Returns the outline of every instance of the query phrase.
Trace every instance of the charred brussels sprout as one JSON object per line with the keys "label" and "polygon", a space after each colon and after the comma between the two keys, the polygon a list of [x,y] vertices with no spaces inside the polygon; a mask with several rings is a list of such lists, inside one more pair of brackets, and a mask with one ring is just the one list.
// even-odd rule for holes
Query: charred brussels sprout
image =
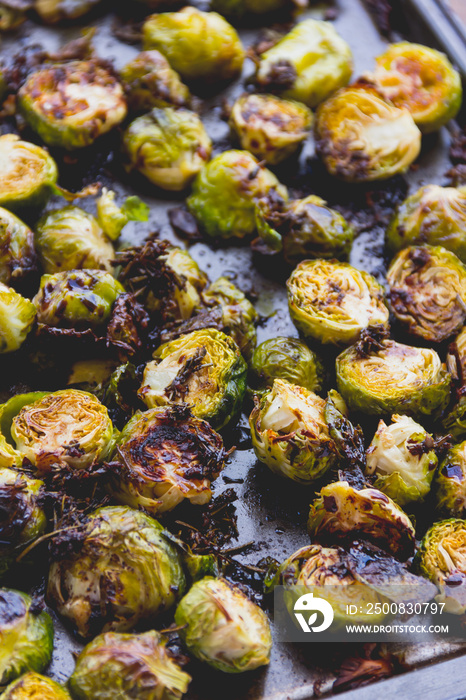
{"label": "charred brussels sprout", "polygon": [[350,182],[360,182],[385,179],[407,170],[420,153],[421,134],[408,110],[396,107],[386,101],[375,89],[362,85],[355,85],[339,91],[318,108],[316,118],[316,147],[330,174]]}
{"label": "charred brussels sprout", "polygon": [[36,316],[36,309],[34,305],[30,300],[23,297],[13,289],[0,282],[0,354],[12,352],[18,350],[26,338],[32,327]]}
{"label": "charred brussels sprout", "polygon": [[36,244],[41,263],[45,272],[50,274],[64,270],[72,270],[85,268],[112,271],[111,261],[114,257],[114,250],[94,216],[76,206],[69,206],[47,212],[40,220],[36,226]]}
{"label": "charred brussels sprout", "polygon": [[275,379],[281,379],[314,392],[321,391],[325,378],[325,373],[322,361],[315,352],[310,349],[298,338],[279,337],[266,340],[255,349],[250,364],[250,382],[255,393],[262,394],[272,387]]}
{"label": "charred brussels sprout", "polygon": [[289,311],[294,324],[306,337],[315,339],[323,343],[342,344],[351,344],[357,340],[362,330],[375,326],[388,325],[389,312],[385,303],[383,287],[370,275],[347,264],[334,261],[317,260],[300,262],[287,281]]}
{"label": "charred brussels sprout", "polygon": [[272,165],[280,162],[296,151],[299,146],[307,137],[311,129],[313,119],[311,111],[304,105],[294,101],[280,99],[272,95],[251,94],[242,96],[235,101],[231,113],[229,123],[239,140],[241,148],[250,152],[260,160]]}
{"label": "charred brussels sprout", "polygon": [[18,591],[2,588],[0,592],[0,686],[9,683],[26,671],[41,671],[51,660],[53,645],[53,623],[47,612],[41,612],[34,607],[30,596]]}
{"label": "charred brussels sprout", "polygon": [[119,124],[125,118],[127,109],[122,86],[113,75],[96,61],[89,60],[50,65],[39,69],[30,76],[18,92],[18,105],[20,111],[30,126],[48,145],[62,147],[69,150],[89,146],[100,136]]}
{"label": "charred brussels sprout", "polygon": [[229,150],[217,156],[203,168],[193,183],[193,192],[187,201],[188,207],[207,235],[213,237],[230,238],[234,237],[243,238],[256,232],[256,203],[263,198],[278,197],[282,200],[287,200],[287,190],[277,179],[273,173],[264,167],[249,152],[237,150]]}
{"label": "charred brussels sprout", "polygon": [[140,53],[120,71],[120,76],[125,87],[128,104],[131,110],[138,111],[143,111],[171,106],[176,107],[189,107],[191,98],[188,88],[182,83],[178,74],[170,66],[167,60],[159,51],[154,50]]}
{"label": "charred brussels sprout", "polygon": [[35,0],[34,4],[34,8],[44,22],[50,24],[54,24],[61,21],[72,20],[84,15],[100,2],[100,0],[72,0],[72,3],[68,0]]}
{"label": "charred brussels sprout", "polygon": [[337,448],[329,433],[329,429],[325,416],[326,401],[307,389],[275,378],[272,389],[256,404],[249,418],[252,442],[257,457],[274,472],[303,484],[310,484],[320,477],[338,462]]}
{"label": "charred brussels sprout", "polygon": [[182,670],[166,649],[166,640],[157,631],[150,631],[140,634],[126,634],[110,632],[100,635],[87,645],[77,659],[76,667],[68,683],[75,700],[113,700],[117,697],[122,698],[136,697],[140,700],[179,700],[186,693],[191,679],[189,675]]}
{"label": "charred brussels sprout", "polygon": [[352,72],[352,55],[350,47],[337,33],[330,23],[309,19],[298,24],[274,46],[261,55],[256,75],[256,80],[259,86],[282,92],[284,97],[297,100],[311,107],[315,107],[337,90],[348,83]]}
{"label": "charred brussels sprout", "polygon": [[155,108],[148,114],[139,117],[130,124],[123,136],[123,143],[131,168],[137,169],[152,183],[165,190],[178,191],[186,188],[210,158],[211,142],[198,115],[186,109]]}
{"label": "charred brussels sprout", "polygon": [[354,539],[360,536],[372,541],[404,561],[414,553],[415,533],[414,527],[407,515],[387,496],[379,490],[372,488],[357,490],[344,481],[338,481],[323,487],[319,495],[311,506],[308,524],[309,533],[312,539],[343,538],[348,537]]}
{"label": "charred brussels sprout", "polygon": [[192,7],[185,7],[181,11],[157,14],[150,16],[143,25],[143,49],[157,49],[167,58],[172,68],[186,80],[216,83],[237,77],[241,72],[245,54],[243,47],[236,31],[225,19],[215,12],[204,12]]}
{"label": "charred brussels sprout", "polygon": [[71,697],[65,688],[49,678],[41,675],[33,671],[30,671],[8,686],[1,697],[2,700],[71,700]]}
{"label": "charred brussels sprout", "polygon": [[187,403],[191,408],[195,416],[209,421],[215,429],[219,429],[227,424],[240,410],[245,390],[247,366],[236,344],[230,337],[219,331],[212,329],[206,329],[192,332],[170,342],[163,344],[154,354],[155,360],[146,365],[139,394],[149,408],[170,403]]}
{"label": "charred brussels sprout", "polygon": [[466,319],[466,266],[451,252],[442,247],[420,246],[407,248],[400,251],[392,262],[387,273],[387,279],[390,289],[390,300],[392,309],[397,319],[410,334],[432,342],[441,342],[460,330]]}
{"label": "charred brussels sprout", "polygon": [[2,176],[0,184],[0,204],[10,210],[19,212],[28,207],[38,208],[43,206],[52,194],[56,185],[58,174],[56,163],[46,151],[37,145],[21,140],[15,134],[6,134],[0,137],[0,157],[2,164]]}
{"label": "charred brussels sprout", "polygon": [[80,636],[88,637],[99,632],[112,630],[125,631],[135,626],[140,620],[151,621],[160,613],[172,607],[185,590],[185,578],[177,548],[163,528],[157,521],[141,512],[122,506],[107,506],[94,511],[82,524],[79,544],[71,555],[65,543],[64,554],[60,557],[59,542],[54,543],[58,553],[50,568],[47,591],[48,600],[61,615],[72,622]]}
{"label": "charred brussels sprout", "polygon": [[464,518],[466,514],[466,441],[455,445],[448,450],[438,470],[435,480],[435,494],[437,507],[438,511],[451,517]]}
{"label": "charred brussels sprout", "polygon": [[206,577],[194,584],[178,605],[175,615],[175,623],[181,627],[180,635],[189,652],[202,661],[219,670],[229,673],[236,673],[255,669],[269,663],[272,640],[268,619],[264,612],[246,597],[242,591],[225,580]]}
{"label": "charred brussels sprout", "polygon": [[401,42],[389,46],[385,52],[376,58],[376,69],[371,77],[383,95],[396,106],[408,109],[417,125],[424,134],[435,131],[455,117],[460,108],[462,99],[462,88],[460,75],[452,66],[446,55],[430,47],[408,42]]}
{"label": "charred brussels sprout", "polygon": [[392,422],[388,427],[382,419],[376,433],[367,451],[367,467],[366,474],[375,475],[374,487],[385,493],[397,503],[402,506],[412,502],[422,500],[430,490],[431,484],[438,462],[433,438],[424,428],[409,417],[394,414],[392,418]]}
{"label": "charred brussels sprout", "polygon": [[0,208],[0,282],[5,284],[18,283],[31,272],[35,270],[36,264],[36,259],[34,247],[34,235],[27,225],[8,210]]}

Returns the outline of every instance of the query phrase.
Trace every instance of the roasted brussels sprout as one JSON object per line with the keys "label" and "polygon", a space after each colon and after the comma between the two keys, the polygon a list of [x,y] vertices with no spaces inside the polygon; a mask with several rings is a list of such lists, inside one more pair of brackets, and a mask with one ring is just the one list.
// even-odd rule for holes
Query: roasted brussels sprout
{"label": "roasted brussels sprout", "polygon": [[195,583],[178,605],[175,615],[175,623],[181,627],[180,635],[189,652],[199,659],[219,670],[229,673],[248,671],[269,663],[272,640],[268,619],[264,612],[246,597],[242,591],[225,580],[206,577]]}
{"label": "roasted brussels sprout", "polygon": [[372,326],[388,325],[389,312],[385,302],[383,287],[368,273],[358,270],[347,263],[321,260],[304,261],[296,267],[287,282],[289,310],[294,324],[306,337],[315,339],[323,343],[330,343],[340,345],[347,345],[357,341],[361,331]]}
{"label": "roasted brussels sprout", "polygon": [[53,626],[52,621],[48,613],[39,611],[34,605],[30,596],[18,591],[2,588],[0,592],[0,686],[10,683],[27,670],[40,671],[51,661],[53,645]]}
{"label": "roasted brussels sprout", "polygon": [[245,53],[237,32],[225,19],[215,12],[204,12],[192,7],[185,7],[181,11],[157,14],[150,16],[143,25],[143,49],[157,49],[167,58],[172,68],[180,74],[184,80],[215,83],[236,78],[241,72]]}
{"label": "roasted brussels sprout", "polygon": [[126,634],[110,632],[100,635],[87,645],[77,658],[76,667],[68,683],[75,700],[113,700],[117,697],[125,698],[136,697],[140,700],[179,700],[186,692],[191,679],[189,675],[183,671],[165,648],[166,640],[157,631],[150,631],[140,634]]}
{"label": "roasted brussels sprout", "polygon": [[376,58],[376,69],[370,77],[383,95],[396,106],[408,109],[417,125],[424,134],[435,131],[455,117],[460,108],[462,99],[462,87],[460,74],[455,70],[445,54],[427,46],[406,42],[400,42],[389,46],[385,52]]}
{"label": "roasted brussels sprout", "polygon": [[350,182],[360,182],[385,179],[407,170],[420,153],[421,133],[415,124],[411,115],[405,108],[399,108],[385,101],[378,91],[369,86],[357,84],[347,88],[343,88],[319,107],[316,117],[316,148],[330,174]]}
{"label": "roasted brussels sprout", "polygon": [[0,282],[0,354],[12,352],[18,350],[26,338],[32,327],[36,316],[36,309],[33,303],[28,299],[22,296],[13,289]]}
{"label": "roasted brussels sprout", "polygon": [[56,163],[46,151],[37,145],[21,140],[14,134],[0,135],[0,157],[2,164],[2,178],[0,184],[0,205],[12,211],[20,211],[29,207],[42,207],[50,197],[56,185],[58,174]]}
{"label": "roasted brussels sprout", "polygon": [[348,83],[352,72],[352,55],[350,47],[337,33],[330,23],[308,19],[299,23],[274,46],[261,55],[255,79],[259,86],[282,92],[284,97],[297,100],[311,107],[315,107],[337,90]]}
{"label": "roasted brussels sprout", "polygon": [[290,2],[290,0],[212,0],[211,6],[213,10],[225,16],[239,19],[246,15],[262,15],[280,10],[289,6],[293,9],[297,6],[303,6],[302,2]]}
{"label": "roasted brussels sprout", "polygon": [[431,484],[438,462],[433,438],[424,428],[409,417],[395,414],[392,418],[392,422],[388,427],[382,419],[367,451],[367,467],[366,474],[375,475],[374,488],[379,489],[400,505],[403,506],[411,502],[422,500],[430,490]]}
{"label": "roasted brussels sprout", "polygon": [[354,539],[360,536],[369,540],[402,560],[409,558],[414,553],[415,529],[407,515],[385,494],[374,488],[368,488],[357,490],[344,481],[338,481],[322,487],[319,495],[311,506],[307,528],[312,539],[322,540],[348,537]]}
{"label": "roasted brussels sprout", "polygon": [[466,514],[466,442],[464,441],[459,444],[454,445],[447,451],[435,477],[435,491],[436,503],[438,511],[450,517],[457,518],[464,518]]}
{"label": "roasted brussels sprout", "polygon": [[140,53],[120,71],[120,77],[125,87],[129,109],[136,111],[145,111],[153,108],[176,107],[189,107],[191,99],[189,90],[182,82],[178,74],[170,66],[167,60],[159,51],[154,50]]}
{"label": "roasted brussels sprout", "polygon": [[129,162],[129,167],[139,170],[150,182],[165,190],[178,191],[186,188],[210,158],[211,150],[211,142],[198,115],[186,109],[155,108],[148,114],[136,118],[127,128],[123,137],[123,143]]}
{"label": "roasted brussels sprout", "polygon": [[95,60],[88,60],[48,65],[31,74],[18,93],[18,108],[30,126],[48,145],[61,147],[70,150],[87,146],[93,143],[97,138],[117,125],[125,118],[127,110],[122,86],[112,74]]}
{"label": "roasted brussels sprout", "polygon": [[172,607],[185,590],[185,578],[177,548],[171,538],[157,521],[141,512],[122,506],[107,506],[98,509],[88,516],[82,524],[79,544],[71,554],[65,542],[64,551],[60,556],[59,539],[54,545],[58,552],[50,568],[47,592],[48,599],[61,615],[72,622],[80,636],[88,637],[99,632],[112,630],[125,631],[132,628],[142,619],[148,623],[162,612]]}
{"label": "roasted brussels sprout", "polygon": [[0,32],[8,32],[16,29],[25,21],[27,16],[26,13],[30,6],[29,0],[3,0],[0,3]]}
{"label": "roasted brussels sprout", "polygon": [[432,342],[440,342],[450,337],[462,327],[466,319],[466,266],[451,252],[440,246],[413,246],[400,251],[390,265],[387,275],[387,279],[390,289],[390,301],[393,313],[404,328],[411,334]]}
{"label": "roasted brussels sprout", "polygon": [[278,336],[267,340],[262,343],[255,349],[250,362],[250,383],[254,392],[260,395],[272,387],[275,379],[281,379],[314,392],[321,392],[325,379],[325,373],[322,361],[316,353],[310,349],[299,339]]}
{"label": "roasted brussels sprout", "polygon": [[41,675],[33,671],[30,671],[17,680],[10,684],[4,691],[3,695],[1,696],[2,700],[71,700],[71,697],[65,688],[49,678]]}
{"label": "roasted brussels sprout", "polygon": [[130,221],[147,221],[149,217],[150,207],[136,196],[128,196],[122,206],[118,206],[115,200],[115,192],[104,187],[101,194],[96,203],[97,215],[97,221],[100,226],[107,237],[113,241],[118,239],[124,226]]}
{"label": "roasted brussels sprout", "polygon": [[34,235],[27,225],[6,209],[0,208],[0,282],[4,284],[18,283],[31,272],[35,270],[36,264],[36,259],[34,247]]}

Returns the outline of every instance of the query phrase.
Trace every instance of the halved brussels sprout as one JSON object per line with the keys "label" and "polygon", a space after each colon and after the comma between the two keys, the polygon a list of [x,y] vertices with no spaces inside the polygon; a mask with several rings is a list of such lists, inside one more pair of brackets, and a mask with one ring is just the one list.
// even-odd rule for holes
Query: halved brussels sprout
{"label": "halved brussels sprout", "polygon": [[57,182],[58,172],[56,164],[52,157],[42,148],[34,144],[20,140],[18,136],[13,134],[0,135],[0,159],[2,163],[2,176],[0,184],[0,205],[12,211],[21,211],[25,208],[32,207],[42,207],[47,201],[53,192]]}
{"label": "halved brussels sprout", "polygon": [[140,700],[179,700],[187,691],[191,677],[181,669],[165,647],[167,640],[154,630],[139,634],[126,634],[110,632],[98,636],[86,646],[77,659],[75,669],[68,682],[73,697],[79,700],[113,700],[117,697],[125,698],[136,697]]}
{"label": "halved brussels sprout", "polygon": [[34,0],[34,8],[42,20],[47,23],[52,24],[65,20],[72,20],[84,15],[100,2],[100,0],[66,0]]}
{"label": "halved brussels sprout", "polygon": [[447,367],[455,381],[456,381],[461,385],[466,385],[466,327],[462,329],[462,330],[451,344],[450,344],[447,356]]}
{"label": "halved brussels sprout", "polygon": [[404,108],[399,108],[385,101],[377,90],[364,84],[357,84],[340,90],[319,107],[316,117],[316,150],[322,158],[329,173],[350,182],[361,182],[385,179],[407,170],[419,154],[421,145],[421,134],[408,110]]}
{"label": "halved brussels sprout", "polygon": [[415,417],[425,415],[439,414],[449,402],[451,377],[435,351],[429,348],[421,348],[404,345],[388,339],[384,339],[372,347],[364,348],[361,343],[347,349],[336,358],[337,387],[350,409],[376,415],[407,414]]}
{"label": "halved brussels sprout", "polygon": [[30,300],[22,296],[13,289],[0,282],[0,354],[12,352],[18,350],[31,330],[36,317],[36,308]]}
{"label": "halved brussels sprout", "polygon": [[147,625],[159,614],[172,607],[183,593],[186,583],[178,550],[170,536],[157,521],[141,512],[122,506],[107,506],[94,511],[82,523],[82,529],[76,536],[79,543],[71,553],[65,542],[64,553],[53,561],[50,568],[47,591],[48,601],[57,608],[58,613],[72,622],[80,636],[87,637],[100,632],[113,630],[124,631],[131,629],[142,619]]}
{"label": "halved brussels sprout", "polygon": [[88,469],[107,458],[113,447],[113,427],[106,408],[93,394],[73,389],[67,389],[48,394],[34,402],[23,407],[13,419],[11,427],[11,433],[17,449],[40,473],[46,473],[55,467],[64,468],[68,467],[74,470]]}
{"label": "halved brussels sprout", "polygon": [[295,9],[298,5],[302,7],[305,3],[301,2],[296,2],[288,0],[212,0],[211,6],[213,10],[225,16],[237,19],[241,18],[245,15],[261,15],[277,11],[287,7]]}
{"label": "halved brussels sprout", "polygon": [[32,598],[23,592],[2,588],[0,592],[0,686],[11,682],[28,670],[40,671],[51,661],[53,645],[53,623],[48,613],[39,611],[33,604]]}
{"label": "halved brussels sprout", "polygon": [[217,429],[224,427],[240,411],[246,385],[247,366],[235,342],[230,337],[219,331],[208,328],[204,330],[194,331],[162,345],[154,354],[155,360],[146,364],[139,396],[149,408],[172,403],[187,403],[195,416],[207,420]]}
{"label": "halved brussels sprout", "polygon": [[257,458],[276,473],[303,484],[310,484],[320,477],[338,462],[338,453],[334,442],[330,436],[325,414],[326,401],[307,389],[275,378],[272,389],[254,406],[249,419],[252,442]]}
{"label": "halved brussels sprout", "polygon": [[6,209],[0,208],[0,282],[5,284],[18,283],[31,272],[35,270],[36,264],[36,259],[34,247],[34,235],[30,228],[12,213]]}
{"label": "halved brussels sprout", "polygon": [[295,152],[301,143],[306,139],[310,132],[313,119],[312,112],[303,104],[295,101],[285,100],[272,95],[246,94],[237,99],[232,108],[229,123],[239,140],[242,149],[249,151],[260,160],[272,165],[280,162]]}
{"label": "halved brussels sprout", "polygon": [[193,183],[193,192],[187,200],[188,207],[206,234],[212,237],[230,238],[235,237],[241,238],[254,234],[257,228],[256,207],[258,200],[279,197],[282,201],[288,198],[286,187],[280,184],[275,175],[261,164],[256,158],[246,151],[230,150],[215,157],[202,169]]}
{"label": "halved brussels sprout", "polygon": [[1,696],[1,700],[71,700],[71,697],[65,688],[49,678],[32,671],[30,671],[9,685]]}
{"label": "halved brussels sprout", "polygon": [[30,126],[48,145],[62,147],[69,150],[89,146],[100,136],[119,124],[126,117],[127,109],[122,86],[112,74],[95,60],[88,60],[48,65],[31,74],[18,93],[18,108]]}
{"label": "halved brussels sprout", "polygon": [[124,288],[110,273],[98,270],[70,270],[42,276],[39,291],[33,299],[37,312],[37,320],[42,324],[54,327],[58,327],[82,329],[99,327],[108,320],[114,303],[120,294],[124,294]]}
{"label": "halved brussels sprout", "polygon": [[338,481],[322,487],[319,495],[311,506],[308,523],[308,530],[311,538],[319,539],[352,538],[362,537],[385,549],[401,560],[405,560],[413,554],[415,543],[415,529],[405,512],[385,494],[374,488],[368,488],[357,490],[344,481]]}
{"label": "halved brussels sprout", "polygon": [[314,392],[321,391],[325,378],[325,371],[321,358],[299,339],[278,336],[267,340],[260,344],[254,351],[250,364],[250,383],[254,392],[260,395],[272,387],[275,379],[281,379]]}
{"label": "halved brussels sprout", "polygon": [[173,70],[165,57],[157,50],[141,52],[120,71],[120,77],[124,84],[129,108],[135,111],[145,111],[153,108],[174,107],[189,107],[191,99],[189,89],[182,83],[178,74]]}
{"label": "halved brussels sprout", "polygon": [[311,261],[305,260],[296,267],[287,282],[289,310],[293,323],[306,337],[315,339],[323,343],[342,344],[347,345],[356,341],[363,330],[373,326],[388,326],[389,312],[385,302],[384,290],[374,277],[366,272],[358,270],[347,263],[321,260]]}
{"label": "halved brussels sprout", "polygon": [[390,289],[390,302],[393,313],[404,328],[411,334],[432,342],[440,342],[450,337],[462,327],[466,319],[466,267],[455,254],[439,246],[413,246],[401,250],[391,263],[387,273],[387,279]]}
{"label": "halved brussels sprout", "polygon": [[466,439],[466,392],[463,391],[460,395],[458,400],[442,419],[442,426],[444,434],[449,434],[456,440],[462,440]]}
{"label": "halved brussels sprout", "polygon": [[446,55],[430,47],[408,42],[400,42],[389,46],[385,52],[376,58],[376,69],[370,77],[382,94],[396,106],[408,109],[417,125],[423,133],[429,133],[438,129],[456,116],[461,106],[462,96],[461,76],[453,67]]}
{"label": "halved brussels sprout", "polygon": [[433,438],[424,428],[409,417],[395,414],[389,426],[382,419],[367,451],[367,465],[366,474],[375,475],[374,487],[385,493],[397,503],[402,506],[412,502],[422,500],[430,490],[431,484],[438,462]]}
{"label": "halved brussels sprout", "polygon": [[241,73],[245,54],[240,38],[234,28],[220,15],[215,12],[204,12],[192,7],[185,7],[181,11],[157,14],[148,17],[143,26],[143,50],[155,49],[161,52],[168,60],[172,68],[188,81],[219,82],[233,79]]}
{"label": "halved brussels sprout", "polygon": [[442,513],[454,518],[464,518],[466,514],[466,440],[459,444],[452,446],[447,452],[437,472],[435,479],[435,494],[437,509]]}
{"label": "halved brussels sprout", "polygon": [[331,23],[308,19],[299,23],[274,46],[261,54],[256,76],[258,85],[282,92],[284,97],[297,100],[311,107],[315,107],[337,90],[348,83],[352,72],[352,53],[350,47],[338,34]]}
{"label": "halved brussels sprout", "polygon": [[123,145],[129,160],[129,168],[138,170],[152,183],[165,190],[178,191],[186,188],[210,158],[212,144],[198,115],[188,109],[155,108],[149,113],[135,119],[128,127],[123,136]]}
{"label": "halved brussels sprout", "polygon": [[114,258],[114,250],[94,216],[76,206],[69,206],[49,211],[40,219],[36,226],[36,244],[41,263],[46,273],[52,274],[61,270],[90,269],[105,270],[109,272],[113,269],[111,263]]}
{"label": "halved brussels sprout", "polygon": [[180,635],[189,652],[202,661],[223,672],[236,673],[255,669],[269,663],[272,639],[268,618],[260,608],[246,597],[240,589],[225,580],[206,577],[194,584],[178,605],[175,615],[176,625],[181,626]]}

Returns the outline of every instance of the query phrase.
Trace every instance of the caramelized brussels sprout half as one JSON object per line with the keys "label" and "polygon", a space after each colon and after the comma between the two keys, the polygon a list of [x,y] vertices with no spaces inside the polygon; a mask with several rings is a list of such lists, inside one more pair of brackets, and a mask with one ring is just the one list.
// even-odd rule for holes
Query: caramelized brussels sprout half
{"label": "caramelized brussels sprout half", "polygon": [[12,213],[6,209],[0,208],[0,282],[4,284],[18,283],[31,272],[35,270],[36,264],[36,259],[34,247],[34,235],[30,228]]}
{"label": "caramelized brussels sprout half", "polygon": [[138,169],[150,182],[163,189],[171,191],[178,191],[186,188],[210,158],[212,144],[198,115],[186,109],[155,108],[148,114],[136,118],[127,128],[122,138],[130,169]]}
{"label": "caramelized brussels sprout half", "polygon": [[361,182],[386,179],[407,169],[419,155],[421,143],[421,134],[408,110],[396,107],[388,102],[372,87],[357,84],[347,88],[343,88],[319,107],[316,117],[316,148],[330,174],[350,182]]}
{"label": "caramelized brussels sprout half", "polygon": [[460,74],[455,70],[445,54],[426,46],[408,42],[400,42],[389,46],[385,52],[376,58],[376,69],[371,77],[382,94],[397,107],[402,107],[408,109],[417,125],[423,133],[429,133],[438,129],[456,116],[460,108],[462,99],[462,87]]}
{"label": "caramelized brussels sprout half", "polygon": [[18,591],[2,588],[0,592],[0,687],[11,682],[27,671],[41,671],[51,660],[53,645],[53,623],[48,613],[39,611],[29,595]]}
{"label": "caramelized brussels sprout half", "polygon": [[325,416],[326,401],[307,389],[287,382],[281,379],[275,379],[272,388],[254,407],[249,419],[252,442],[257,458],[276,473],[303,484],[310,484],[319,478],[338,462],[338,453],[334,442],[329,433],[329,428]]}
{"label": "caramelized brussels sprout half", "polygon": [[2,176],[0,184],[0,205],[12,211],[21,211],[26,208],[40,208],[45,204],[53,192],[56,185],[58,174],[56,163],[50,155],[42,148],[34,144],[20,140],[18,136],[13,134],[0,135],[0,157],[2,164]]}
{"label": "caramelized brussels sprout half", "polygon": [[277,179],[273,173],[264,167],[249,152],[237,150],[229,150],[215,157],[202,169],[194,181],[192,194],[187,200],[188,208],[208,236],[228,239],[234,237],[242,238],[254,234],[257,228],[256,209],[257,202],[263,198],[278,197],[283,200],[287,200],[287,190]]}
{"label": "caramelized brussels sprout half", "polygon": [[13,289],[0,282],[0,354],[12,352],[18,350],[24,342],[34,323],[36,316],[36,309],[33,303],[28,299],[22,296]]}
{"label": "caramelized brussels sprout half", "polygon": [[466,319],[466,266],[451,252],[440,246],[413,246],[400,251],[390,265],[387,275],[387,279],[390,289],[390,302],[393,313],[404,328],[411,334],[432,342],[440,342],[450,337],[462,327]]}
{"label": "caramelized brussels sprout half", "polygon": [[32,671],[30,671],[17,680],[10,684],[4,691],[3,695],[1,696],[2,700],[71,700],[71,697],[65,688],[49,678]]}
{"label": "caramelized brussels sprout half", "polygon": [[302,6],[302,2],[290,2],[290,0],[212,0],[211,8],[222,15],[236,19],[240,19],[245,15],[261,15],[278,11],[284,8],[291,7],[292,10],[298,5]]}
{"label": "caramelized brussels sprout half", "polygon": [[83,16],[94,7],[99,4],[100,0],[72,0],[72,3],[68,0],[34,0],[34,9],[42,20],[48,24],[55,24],[64,20],[76,19]]}
{"label": "caramelized brussels sprout half", "polygon": [[464,441],[459,444],[454,445],[447,451],[435,477],[435,494],[437,509],[439,512],[453,518],[465,518],[466,512],[466,442]]}
{"label": "caramelized brussels sprout half", "polygon": [[64,554],[58,557],[52,562],[49,573],[47,595],[49,603],[54,606],[59,614],[71,621],[80,636],[88,637],[100,632],[130,630],[141,620],[148,623],[159,614],[172,607],[184,591],[186,582],[178,551],[170,536],[157,521],[141,512],[122,506],[106,506],[94,511],[83,521],[79,534],[79,545],[71,552],[64,542]]}
{"label": "caramelized brussels sprout half", "polygon": [[117,125],[125,118],[127,110],[122,86],[112,74],[95,60],[88,60],[48,65],[31,74],[18,93],[18,108],[30,126],[48,145],[61,147],[70,150],[91,145],[99,136],[107,132]]}
{"label": "caramelized brussels sprout half", "polygon": [[165,647],[167,640],[154,630],[139,634],[128,634],[109,632],[98,636],[86,646],[77,659],[75,669],[68,683],[75,700],[113,700],[117,697],[125,698],[136,697],[140,700],[179,700],[186,693],[191,679],[189,675],[182,670]]}
{"label": "caramelized brussels sprout half", "polygon": [[289,310],[293,323],[306,337],[315,339],[323,343],[330,343],[338,345],[347,345],[356,341],[363,330],[373,326],[388,326],[389,311],[385,303],[383,287],[368,273],[358,270],[347,263],[321,260],[304,261],[296,267],[287,282]]}
{"label": "caramelized brussels sprout half", "polygon": [[176,625],[181,626],[180,635],[189,652],[202,661],[223,672],[236,673],[255,669],[269,663],[272,640],[270,628],[266,614],[237,587],[225,580],[206,577],[195,583],[178,605],[175,615]]}
{"label": "caramelized brussels sprout half", "polygon": [[272,387],[275,379],[281,379],[314,392],[321,392],[325,379],[325,371],[321,358],[304,343],[296,338],[278,336],[262,342],[254,351],[250,364],[250,383],[255,393],[261,395]]}
{"label": "caramelized brussels sprout half", "polygon": [[401,506],[414,502],[422,500],[430,490],[432,481],[438,462],[433,438],[423,427],[414,421],[411,417],[394,414],[391,425],[387,425],[382,419],[367,451],[367,465],[366,474],[376,476],[373,486],[386,494]]}
{"label": "caramelized brussels sprout half", "polygon": [[225,19],[215,12],[204,12],[192,7],[185,7],[181,11],[156,14],[148,17],[143,26],[143,50],[155,49],[161,52],[167,59],[171,67],[181,75],[183,79],[190,81],[201,81],[205,83],[217,83],[235,78],[241,73],[245,53],[237,32]]}
{"label": "caramelized brussels sprout half", "polygon": [[240,410],[245,390],[247,366],[236,344],[230,337],[219,331],[212,329],[206,329],[191,332],[177,339],[162,345],[154,354],[155,360],[146,365],[139,396],[149,408],[172,403],[187,403],[192,409],[194,416],[208,420],[214,428],[219,429],[227,424]]}
{"label": "caramelized brussels sprout half", "polygon": [[261,55],[256,74],[256,81],[259,86],[281,92],[284,97],[297,100],[311,107],[315,107],[337,90],[348,83],[352,72],[352,55],[350,47],[338,34],[330,23],[308,19],[299,23],[275,45]]}
{"label": "caramelized brussels sprout half", "polygon": [[129,109],[136,111],[147,111],[153,108],[176,107],[189,107],[191,99],[189,90],[182,82],[178,74],[173,70],[165,57],[157,50],[141,52],[120,71],[120,77],[125,87]]}
{"label": "caramelized brussels sprout half", "polygon": [[338,481],[322,487],[319,495],[311,506],[308,523],[308,531],[312,539],[343,538],[348,537],[354,539],[360,536],[371,541],[404,561],[413,554],[415,542],[415,529],[409,518],[399,506],[382,492],[374,488],[368,488],[357,490],[344,481]]}

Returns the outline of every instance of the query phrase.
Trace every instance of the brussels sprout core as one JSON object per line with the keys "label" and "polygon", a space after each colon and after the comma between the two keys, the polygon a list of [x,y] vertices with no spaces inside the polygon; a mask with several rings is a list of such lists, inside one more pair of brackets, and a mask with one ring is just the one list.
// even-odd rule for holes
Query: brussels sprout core
{"label": "brussels sprout core", "polygon": [[50,155],[45,150],[34,144],[21,140],[15,134],[6,134],[0,137],[0,161],[2,176],[0,184],[0,205],[15,211],[20,211],[24,208],[31,207],[41,207],[47,202],[55,187],[58,175],[56,163]]}
{"label": "brussels sprout core", "polygon": [[34,305],[30,300],[23,297],[13,289],[0,282],[0,354],[12,352],[19,349],[31,330],[36,316],[36,309]]}
{"label": "brussels sprout core", "polygon": [[71,697],[65,688],[49,678],[41,675],[33,671],[30,671],[9,685],[1,696],[2,700],[71,700]]}

